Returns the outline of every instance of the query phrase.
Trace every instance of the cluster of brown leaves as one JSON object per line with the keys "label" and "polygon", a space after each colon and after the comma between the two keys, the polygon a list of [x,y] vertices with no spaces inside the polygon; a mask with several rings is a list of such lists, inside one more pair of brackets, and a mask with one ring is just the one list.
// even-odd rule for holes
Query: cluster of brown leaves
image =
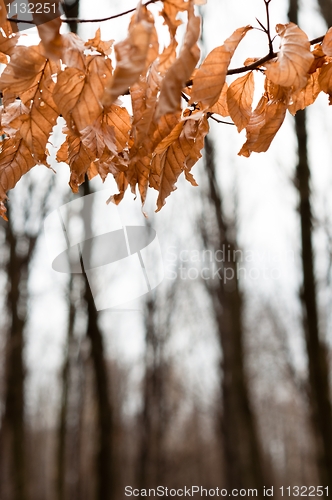
{"label": "cluster of brown leaves", "polygon": [[[232,118],[239,132],[246,129],[247,139],[239,154],[244,156],[267,150],[283,122],[287,109],[293,114],[314,102],[320,90],[332,96],[332,29],[328,31],[323,42],[312,49],[305,33],[296,24],[276,25],[281,44],[277,57],[258,68],[265,76],[265,91],[256,108],[252,109],[254,90],[254,72],[250,70],[227,86],[226,77],[230,62],[239,43],[252,27],[248,26],[238,29],[220,46],[211,51],[199,67],[200,52],[197,42],[200,35],[200,18],[195,14],[194,5],[204,3],[200,0],[164,0],[161,15],[169,31],[170,43],[161,50],[153,14],[140,2],[131,20],[126,38],[113,46],[113,41],[101,41],[99,28],[94,38],[84,42],[72,33],[60,35],[60,17],[38,26],[41,42],[35,46],[17,45],[19,37],[6,19],[4,1],[0,0],[0,62],[6,65],[0,79],[3,102],[1,110],[1,132],[3,137],[0,156],[0,214],[5,218],[6,191],[13,188],[20,178],[36,164],[47,165],[47,145],[59,115],[66,119],[65,140],[57,154],[57,160],[68,164],[70,168],[70,186],[75,193],[86,176],[90,179],[99,174],[103,181],[110,172],[117,182],[119,193],[112,198],[115,203],[119,203],[129,185],[134,194],[138,188],[143,205],[149,186],[158,190],[157,210],[161,209],[182,172],[191,184],[196,185],[191,169],[201,156],[205,135],[209,132],[208,118],[213,114]],[[177,15],[186,12],[187,26],[182,46],[178,48],[176,34],[180,21]],[[129,93],[132,104],[131,116],[118,98]]]}

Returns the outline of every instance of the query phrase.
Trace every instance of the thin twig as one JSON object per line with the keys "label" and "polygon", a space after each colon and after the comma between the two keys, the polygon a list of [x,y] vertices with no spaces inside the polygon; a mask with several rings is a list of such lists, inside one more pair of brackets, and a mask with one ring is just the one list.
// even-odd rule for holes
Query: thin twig
{"label": "thin twig", "polygon": [[[104,18],[92,19],[69,18],[61,18],[62,22],[67,23],[75,22],[76,23],[93,23],[102,22],[119,18],[136,11],[136,7],[120,13],[110,16]],[[7,18],[8,21],[16,23],[23,23],[28,24],[35,25],[35,22],[33,21],[26,20],[14,18]],[[146,6],[156,3],[164,0],[149,0],[143,5]]]}
{"label": "thin twig", "polygon": [[[237,68],[234,68],[227,71],[227,75],[232,75],[237,74],[244,73],[248,71],[256,70],[266,62],[277,57],[278,55],[278,51],[277,53],[273,52],[273,53],[267,55],[259,59],[253,63],[249,65]],[[321,43],[324,39],[325,35],[318,37],[309,41],[310,45],[315,45],[313,44]],[[192,86],[193,82],[194,81],[190,80],[186,82],[186,87],[188,87]]]}
{"label": "thin twig", "polygon": [[269,53],[272,54],[273,52],[273,44],[271,36],[270,21],[269,5],[271,1],[272,0],[264,0],[266,9],[267,22],[267,26],[266,33],[268,37],[269,45]]}
{"label": "thin twig", "polygon": [[214,117],[212,113],[207,113],[207,117],[210,118],[216,122],[220,124],[225,124],[234,126],[235,124],[233,122],[229,122],[221,120],[218,119]]}

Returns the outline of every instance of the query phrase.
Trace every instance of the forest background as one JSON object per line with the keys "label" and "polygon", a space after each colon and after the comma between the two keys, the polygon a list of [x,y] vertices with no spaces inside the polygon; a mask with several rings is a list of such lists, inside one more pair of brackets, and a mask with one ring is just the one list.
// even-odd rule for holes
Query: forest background
{"label": "forest background", "polygon": [[[42,224],[49,213],[79,196],[105,190],[105,199],[118,190],[112,178],[103,183],[96,178],[82,185],[78,195],[69,194],[67,165],[57,163],[51,153],[53,172],[40,165],[27,174],[10,194],[9,221],[1,223],[1,365],[0,496],[2,500],[49,499],[124,499],[124,486],[129,485],[142,489],[162,485],[172,488],[195,485],[211,488],[257,488],[261,497],[264,486],[275,486],[275,496],[280,496],[279,486],[332,486],[331,342],[331,172],[331,118],[327,94],[321,93],[313,106],[286,119],[268,151],[245,158],[236,156],[244,141],[244,131],[239,135],[233,126],[211,121],[202,158],[193,169],[199,187],[194,188],[180,178],[177,188],[161,211],[154,215],[155,196],[150,193],[142,215],[140,202],[127,192],[118,209],[136,224],[152,226],[158,234],[166,275],[160,286],[122,311],[105,310],[97,313],[84,276],[55,273],[51,268]],[[204,56],[241,26],[266,24],[266,1],[232,2],[211,0],[199,8],[204,23],[200,45]],[[323,35],[332,23],[329,0],[298,3],[294,1],[269,1],[271,32],[277,23],[296,22],[312,40]],[[95,2],[79,1],[67,15],[85,19],[108,16],[136,7],[134,2]],[[268,51],[266,34],[256,30],[246,36],[232,60],[232,67],[239,67],[248,56],[264,56]],[[131,14],[100,24],[102,39],[123,40]],[[224,249],[240,249],[238,262],[224,254],[223,267],[232,270],[231,279],[205,279],[219,264],[215,257]],[[94,37],[98,24],[71,24],[85,41]],[[36,43],[37,31],[27,31],[27,44]],[[61,143],[60,126],[54,136],[54,143]],[[156,14],[162,7],[158,1],[150,10]],[[129,107],[129,95],[122,100]],[[243,269],[239,277],[237,263]]]}

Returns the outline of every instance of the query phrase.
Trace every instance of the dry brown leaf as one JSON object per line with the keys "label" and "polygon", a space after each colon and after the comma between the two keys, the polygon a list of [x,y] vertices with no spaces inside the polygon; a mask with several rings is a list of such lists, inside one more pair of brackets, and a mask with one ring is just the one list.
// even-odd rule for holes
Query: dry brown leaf
{"label": "dry brown leaf", "polygon": [[331,105],[332,95],[332,63],[328,63],[321,68],[318,80],[321,90],[326,93],[330,96],[330,103]]}
{"label": "dry brown leaf", "polygon": [[106,120],[103,113],[93,124],[87,126],[81,133],[82,138],[82,142],[87,148],[91,150],[96,158],[101,158],[106,148],[109,155],[113,154],[113,156],[117,154],[115,134],[115,129]]}
{"label": "dry brown leaf", "polygon": [[277,59],[270,63],[266,63],[266,77],[276,84],[286,87],[293,87],[294,91],[302,88],[306,85],[308,78],[308,73],[314,60],[314,56],[310,51],[310,43],[306,34],[294,23],[284,24],[278,24],[275,29],[281,38],[281,44]]}
{"label": "dry brown leaf", "polygon": [[7,11],[6,7],[8,4],[8,0],[6,3],[4,0],[0,0],[0,28],[2,29],[6,36],[10,36],[13,32],[14,33],[18,31],[17,25],[8,21],[7,20]]}
{"label": "dry brown leaf", "polygon": [[271,143],[283,122],[286,114],[287,106],[283,101],[269,101],[267,96],[265,94],[259,102],[255,110],[252,114],[250,121],[246,128],[247,138],[246,142],[243,146],[238,154],[246,157],[250,156],[252,152],[263,152],[267,151]]}
{"label": "dry brown leaf", "polygon": [[188,11],[188,20],[187,29],[182,47],[179,56],[168,70],[162,83],[159,101],[156,112],[156,120],[169,113],[177,112],[180,108],[181,92],[184,87],[186,82],[190,77],[199,59],[200,52],[197,43],[200,33],[200,18],[194,15],[193,6]]}
{"label": "dry brown leaf", "polygon": [[13,102],[8,104],[6,107],[2,107],[1,112],[1,134],[5,133],[8,137],[12,137],[16,136],[17,132],[20,127],[22,123],[21,116],[29,113],[29,109],[18,99]]}
{"label": "dry brown leaf", "polygon": [[176,114],[163,115],[156,126],[149,127],[153,129],[153,133],[149,134],[142,143],[135,148],[131,147],[131,157],[128,170],[126,174],[133,193],[136,194],[136,184],[138,187],[143,206],[145,203],[148,185],[155,187],[154,178],[155,173],[151,169],[152,156],[155,149],[165,137],[169,135],[174,128],[178,123],[180,119],[180,113]]}
{"label": "dry brown leaf", "polygon": [[290,93],[291,95],[291,90],[292,89],[283,87],[274,83],[270,80],[267,78],[265,78],[264,85],[265,91],[269,101],[281,101],[287,104],[288,104]]}
{"label": "dry brown leaf", "polygon": [[53,92],[55,84],[51,76],[60,70],[60,63],[48,59],[40,79],[38,85],[32,104],[30,113],[22,118],[22,124],[19,130],[22,137],[29,148],[36,162],[46,164],[46,146],[50,135],[59,115],[59,112],[53,99]]}
{"label": "dry brown leaf", "polygon": [[329,29],[326,34],[322,43],[321,47],[324,54],[331,57],[332,55],[332,28],[329,28]]}
{"label": "dry brown leaf", "polygon": [[110,59],[98,55],[87,58],[87,74],[75,67],[67,68],[58,75],[57,83],[54,92],[54,99],[60,112],[64,117],[69,127],[71,126],[71,120],[73,120],[78,131],[82,131],[87,127],[96,121],[103,111],[103,107],[101,103],[104,91],[104,86],[111,80],[112,74],[112,67]]}
{"label": "dry brown leaf", "polygon": [[18,46],[15,50],[11,57],[10,62],[6,67],[0,77],[0,90],[7,90],[16,97],[20,96],[25,104],[28,99],[24,99],[23,96],[29,89],[33,94],[36,90],[46,63],[45,57],[41,54],[38,46]]}
{"label": "dry brown leaf", "polygon": [[0,0],[0,27],[2,27],[7,21],[7,10],[5,6],[4,0]]}
{"label": "dry brown leaf", "polygon": [[[128,162],[126,150],[128,146],[130,123],[130,118],[126,109],[113,104],[107,113],[103,113],[94,124],[87,127],[82,131],[81,138],[82,143],[88,150],[92,152],[95,159],[93,165],[90,165],[88,175],[92,175],[96,170],[100,175],[103,181],[104,181],[109,173],[116,174],[123,170],[127,169]],[[66,158],[66,151],[62,151],[63,158]]]}
{"label": "dry brown leaf", "polygon": [[[9,36],[5,36],[0,32],[0,52],[9,56],[11,56],[14,52],[16,46],[19,39],[19,36],[14,34],[8,37]],[[8,60],[6,63],[7,64]]]}
{"label": "dry brown leaf", "polygon": [[110,59],[100,55],[92,56],[88,63],[87,72],[87,76],[85,80],[83,89],[75,106],[72,110],[72,116],[78,131],[81,131],[95,121],[100,115],[103,110],[102,100],[103,98],[105,86],[108,86],[112,78],[112,64]]}
{"label": "dry brown leaf", "polygon": [[106,124],[114,128],[115,136],[115,144],[117,152],[121,153],[128,148],[129,136],[130,129],[131,125],[131,120],[128,112],[126,108],[114,104],[113,103],[105,114],[103,119]]}
{"label": "dry brown leaf", "polygon": [[101,31],[99,27],[97,30],[94,38],[88,40],[84,45],[89,48],[97,51],[106,56],[110,55],[112,51],[112,47],[114,42],[114,40],[104,41],[101,40]]}
{"label": "dry brown leaf", "polygon": [[61,147],[57,155],[57,161],[62,161],[69,164],[71,173],[69,184],[73,192],[77,193],[80,185],[84,182],[86,174],[91,163],[95,158],[92,152],[84,146],[79,135],[74,133],[69,129],[65,127],[66,138],[65,142]]}
{"label": "dry brown leaf", "polygon": [[127,91],[127,89],[137,81],[140,75],[146,67],[146,63],[148,54],[151,35],[154,25],[151,21],[151,17],[146,12],[140,5],[136,13],[137,21],[132,23],[127,38],[123,41],[115,45],[115,51],[117,63],[111,82],[105,89],[105,94],[103,100],[104,105],[107,106],[114,102],[118,97]]}
{"label": "dry brown leaf", "polygon": [[45,57],[57,60],[62,57],[62,52],[63,46],[62,35],[60,35],[60,30],[62,22],[60,17],[57,17],[45,23],[37,25],[39,35],[41,40],[42,47],[41,51]]}
{"label": "dry brown leaf", "polygon": [[120,173],[114,175],[114,178],[117,184],[119,190],[118,194],[113,195],[109,201],[111,201],[117,205],[118,204],[122,201],[125,192],[128,186],[128,181],[125,173],[123,172],[118,172]]}
{"label": "dry brown leaf", "polygon": [[328,58],[327,57],[323,52],[321,44],[316,44],[313,49],[312,53],[314,56],[314,60],[309,70],[309,74],[313,73],[318,69],[322,67],[326,62]]}
{"label": "dry brown leaf", "polygon": [[175,184],[180,174],[184,172],[186,177],[192,184],[196,185],[195,181],[190,173],[191,168],[198,160],[201,156],[200,152],[204,143],[204,138],[209,129],[208,121],[205,115],[202,119],[196,120],[188,120],[177,125],[170,135],[175,138],[172,142],[167,138],[161,142],[156,150],[156,154],[152,161],[154,173],[154,181],[159,191],[159,195],[157,201],[157,211],[159,211],[165,203],[165,200],[176,188]]}
{"label": "dry brown leaf", "polygon": [[228,117],[229,115],[228,107],[227,102],[227,97],[228,85],[226,82],[223,87],[220,95],[218,100],[209,110],[209,112],[218,114],[223,117]]}
{"label": "dry brown leaf", "polygon": [[232,82],[227,91],[227,102],[229,114],[236,126],[239,132],[246,127],[250,119],[252,111],[252,105],[254,93],[254,77],[253,72],[250,72]]}
{"label": "dry brown leaf", "polygon": [[60,112],[65,119],[69,126],[71,121],[70,114],[76,105],[84,87],[86,77],[84,72],[74,67],[69,67],[59,73],[53,94],[53,98]]}
{"label": "dry brown leaf", "polygon": [[205,59],[199,69],[195,74],[190,103],[201,102],[204,109],[208,108],[214,105],[218,100],[224,85],[229,64],[234,53],[238,45],[248,31],[252,29],[251,25],[238,29],[225,41],[223,45],[212,50]]}
{"label": "dry brown leaf", "polygon": [[182,24],[181,20],[177,19],[179,12],[183,12],[188,10],[189,3],[182,0],[165,0],[163,4],[163,9],[161,13],[165,20],[165,22],[168,26],[172,38],[174,38],[178,26]]}
{"label": "dry brown leaf", "polygon": [[6,195],[7,191],[15,187],[15,186],[22,176],[30,170],[36,163],[29,149],[26,145],[21,137],[18,135],[12,138],[7,138],[2,141],[2,147],[0,155],[0,216],[6,219],[5,212],[6,214],[6,209],[3,203],[7,197]]}
{"label": "dry brown leaf", "polygon": [[85,45],[83,41],[76,34],[72,33],[68,33],[63,35],[62,36],[63,46],[62,61],[65,65],[69,67],[73,67],[85,72],[86,68],[86,60],[87,58],[84,52],[85,50]]}
{"label": "dry brown leaf", "polygon": [[297,91],[290,95],[290,101],[288,107],[288,109],[292,115],[295,115],[298,110],[303,110],[308,106],[314,103],[321,90],[320,86],[319,81],[320,70],[315,71],[317,72],[310,74],[307,84],[304,88]]}

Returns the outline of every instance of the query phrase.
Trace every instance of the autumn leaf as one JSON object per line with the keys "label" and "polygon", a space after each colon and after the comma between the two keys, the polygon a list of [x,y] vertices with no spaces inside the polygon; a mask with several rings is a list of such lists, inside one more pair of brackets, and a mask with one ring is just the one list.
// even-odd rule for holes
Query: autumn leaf
{"label": "autumn leaf", "polygon": [[229,112],[228,108],[227,99],[228,84],[226,82],[223,87],[220,95],[218,100],[213,106],[209,108],[209,112],[218,114],[223,117],[227,117],[229,116]]}
{"label": "autumn leaf", "polygon": [[200,18],[195,16],[192,6],[188,12],[188,20],[187,29],[182,47],[179,56],[168,70],[162,83],[159,101],[156,112],[156,120],[158,120],[161,116],[178,111],[180,107],[181,92],[186,82],[190,77],[199,59],[200,51],[197,45],[197,41],[200,34]]}
{"label": "autumn leaf", "polygon": [[18,99],[13,102],[9,104],[1,110],[1,132],[5,134],[10,137],[16,136],[17,132],[20,128],[22,124],[22,115],[28,115],[30,111],[28,107],[23,104],[21,100]]}
{"label": "autumn leaf", "polygon": [[50,135],[59,115],[58,110],[52,96],[55,84],[51,76],[60,70],[60,63],[48,59],[45,66],[36,90],[31,107],[30,113],[22,117],[22,124],[20,128],[20,134],[29,148],[34,157],[36,162],[42,163],[46,164],[46,146]]}
{"label": "autumn leaf", "polygon": [[281,38],[281,45],[276,61],[270,63],[266,63],[266,77],[276,84],[286,87],[293,87],[294,91],[302,88],[306,85],[308,78],[308,72],[315,58],[310,51],[310,43],[306,34],[294,23],[284,24],[278,24],[275,29]]}
{"label": "autumn leaf", "polygon": [[128,181],[126,176],[124,172],[118,172],[120,173],[114,175],[114,178],[117,184],[119,191],[119,193],[111,196],[107,202],[108,203],[112,202],[113,203],[117,205],[122,201],[125,192],[128,186]]}
{"label": "autumn leaf", "polygon": [[57,83],[54,90],[54,100],[57,105],[60,112],[66,120],[68,126],[71,126],[71,120],[73,120],[78,131],[82,131],[97,119],[101,114],[103,110],[102,101],[105,86],[111,80],[112,74],[112,67],[111,60],[102,56],[91,56],[88,61],[86,73],[74,67],[67,68],[58,75]]}
{"label": "autumn leaf", "polygon": [[284,120],[287,108],[287,104],[282,101],[269,101],[268,97],[265,94],[261,99],[252,115],[246,128],[247,138],[246,142],[243,146],[238,154],[246,157],[250,156],[252,152],[263,152],[267,151],[271,143],[282,124]]}
{"label": "autumn leaf", "polygon": [[254,91],[254,77],[252,72],[250,72],[232,82],[227,91],[227,103],[229,114],[236,126],[239,133],[248,124],[251,116]]}
{"label": "autumn leaf", "polygon": [[189,9],[189,3],[182,0],[165,0],[163,4],[163,9],[161,13],[165,20],[165,22],[168,26],[170,31],[171,36],[174,37],[178,26],[182,24],[182,21],[177,18],[179,12],[183,12]]}
{"label": "autumn leaf", "polygon": [[82,71],[74,67],[69,67],[59,73],[53,94],[53,98],[60,112],[65,119],[68,125],[70,125],[70,113],[76,105],[84,87],[85,83],[85,73]]}
{"label": "autumn leaf", "polygon": [[0,0],[0,27],[2,27],[7,21],[7,11],[5,5],[4,0]]}
{"label": "autumn leaf", "polygon": [[6,219],[5,213],[7,212],[3,202],[7,197],[6,192],[14,187],[24,174],[26,174],[36,163],[29,149],[21,137],[18,135],[12,138],[7,138],[3,140],[0,156],[0,216]]}
{"label": "autumn leaf", "polygon": [[157,211],[159,211],[165,203],[165,199],[176,189],[175,185],[179,175],[183,172],[188,180],[195,185],[197,185],[190,173],[192,167],[198,160],[201,156],[201,150],[204,144],[204,138],[209,129],[207,118],[204,116],[198,120],[187,120],[178,124],[172,131],[158,146],[155,151],[155,156],[153,159],[154,181],[155,185],[159,190],[159,195],[157,201]]}
{"label": "autumn leaf", "polygon": [[62,22],[60,17],[57,17],[47,22],[42,24],[38,24],[38,33],[40,37],[42,45],[42,52],[45,57],[50,58],[56,60],[61,58],[63,46],[62,35],[60,35],[60,29]]}
{"label": "autumn leaf", "polygon": [[103,104],[107,106],[114,102],[118,96],[126,92],[128,88],[138,80],[139,76],[145,68],[149,47],[152,30],[154,25],[151,21],[151,17],[147,14],[147,10],[139,7],[136,14],[137,21],[132,24],[129,30],[128,37],[122,42],[115,45],[116,63],[116,68],[114,72],[113,77],[110,83],[105,89],[105,94],[103,100]]}
{"label": "autumn leaf", "polygon": [[321,90],[326,93],[330,96],[330,104],[332,104],[332,63],[327,63],[329,64],[324,65],[321,69],[318,80]]}
{"label": "autumn leaf", "polygon": [[68,33],[62,35],[63,46],[62,59],[63,64],[68,67],[72,67],[80,70],[85,72],[86,68],[86,63],[87,57],[84,52],[86,48],[84,42],[76,34],[72,33]]}
{"label": "autumn leaf", "polygon": [[38,46],[19,46],[12,55],[9,63],[4,70],[0,78],[0,90],[4,91],[8,91],[15,97],[21,97],[24,103],[31,99],[31,95],[27,91],[35,92],[46,63],[45,57],[41,54]]}
{"label": "autumn leaf", "polygon": [[332,28],[329,28],[329,29],[326,34],[322,43],[321,47],[324,54],[331,57],[332,55]]}
{"label": "autumn leaf", "polygon": [[92,151],[96,158],[102,158],[104,153],[109,156],[115,156],[126,148],[128,144],[130,121],[128,113],[125,108],[121,108],[113,104],[107,114],[104,112],[93,124],[89,125],[81,131],[82,142],[88,149]]}
{"label": "autumn leaf", "polygon": [[8,37],[14,33],[18,31],[17,25],[13,23],[10,23],[7,19],[7,11],[6,6],[9,3],[5,4],[4,0],[0,0],[0,27],[5,35]]}
{"label": "autumn leaf", "polygon": [[114,42],[114,40],[104,41],[101,40],[101,31],[99,27],[97,30],[94,38],[88,40],[84,45],[89,48],[97,51],[106,56],[110,55],[112,51],[112,47]]}
{"label": "autumn leaf", "polygon": [[251,25],[238,29],[225,41],[223,45],[212,50],[205,59],[196,73],[194,77],[190,103],[201,102],[204,109],[208,108],[214,105],[218,100],[224,85],[229,64],[234,53],[238,45],[248,31],[252,29]]}
{"label": "autumn leaf", "polygon": [[321,90],[322,90],[319,81],[320,70],[318,70],[314,73],[309,75],[308,81],[306,85],[303,89],[298,90],[292,94],[291,93],[288,109],[292,115],[295,115],[298,110],[303,110],[308,106],[314,103]]}
{"label": "autumn leaf", "polygon": [[[0,32],[0,52],[9,56],[11,56],[14,52],[16,46],[19,39],[18,35],[5,36]],[[6,60],[5,64],[7,64],[9,60]]]}
{"label": "autumn leaf", "polygon": [[95,158],[94,154],[89,149],[85,147],[81,140],[80,136],[69,129],[65,127],[64,131],[66,135],[66,138],[57,155],[57,161],[63,161],[69,164],[71,173],[69,184],[74,193],[78,193],[78,188],[84,181],[85,175],[92,162]]}

